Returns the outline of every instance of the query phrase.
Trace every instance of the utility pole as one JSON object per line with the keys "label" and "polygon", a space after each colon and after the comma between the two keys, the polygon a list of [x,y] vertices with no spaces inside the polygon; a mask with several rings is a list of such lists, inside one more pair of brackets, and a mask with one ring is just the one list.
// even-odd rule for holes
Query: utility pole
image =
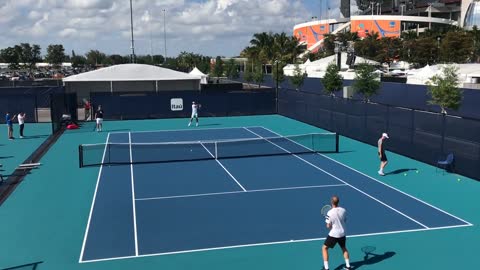
{"label": "utility pole", "polygon": [[130,0],[130,10],[131,28],[131,63],[135,63],[135,57],[134,40],[133,23],[133,13],[132,0]]}
{"label": "utility pole", "polygon": [[167,49],[166,32],[166,9],[163,9],[164,28],[164,63],[166,63],[167,57]]}

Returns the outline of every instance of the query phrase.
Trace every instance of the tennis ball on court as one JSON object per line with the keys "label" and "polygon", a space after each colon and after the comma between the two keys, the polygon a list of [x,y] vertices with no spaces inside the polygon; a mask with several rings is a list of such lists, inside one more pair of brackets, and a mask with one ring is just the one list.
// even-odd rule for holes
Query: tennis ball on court
{"label": "tennis ball on court", "polygon": [[460,177],[459,179],[458,177],[457,181],[461,181]]}
{"label": "tennis ball on court", "polygon": [[407,176],[407,173],[404,173],[404,176]]}
{"label": "tennis ball on court", "polygon": [[419,173],[418,169],[416,172],[417,173]]}

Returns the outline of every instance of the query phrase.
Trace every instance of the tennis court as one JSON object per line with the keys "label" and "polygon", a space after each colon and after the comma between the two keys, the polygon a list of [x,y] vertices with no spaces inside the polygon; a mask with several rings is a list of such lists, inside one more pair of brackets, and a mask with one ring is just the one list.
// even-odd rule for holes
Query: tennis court
{"label": "tennis court", "polygon": [[[104,132],[93,132],[94,122],[84,124],[80,129],[66,131],[41,159],[42,166],[30,172],[0,208],[0,269],[34,269],[20,266],[40,262],[35,269],[59,270],[198,269],[218,270],[271,269],[320,269],[322,265],[321,247],[327,232],[319,211],[332,194],[338,194],[348,213],[348,245],[354,269],[367,270],[400,269],[446,269],[471,267],[476,257],[476,243],[480,240],[478,206],[479,182],[457,174],[444,173],[427,164],[390,152],[386,177],[377,176],[378,159],[375,147],[340,136],[340,152],[326,153],[334,149],[335,140],[333,136],[321,137],[325,130],[279,115],[263,116],[202,118],[199,127],[187,127],[188,119],[105,121]],[[0,140],[3,156],[4,174],[24,160],[44,139],[8,141],[4,135]],[[79,167],[78,144],[101,146],[85,151],[84,165],[106,163],[113,165]],[[337,246],[331,253],[331,269],[340,269],[344,262]],[[175,146],[167,152],[161,143],[173,141],[188,148]],[[148,155],[144,150],[143,144],[154,145]],[[366,247],[377,248],[366,256]],[[323,151],[317,155],[306,148]]]}
{"label": "tennis court", "polygon": [[109,133],[105,143],[85,145],[82,151],[82,161],[84,166],[101,164],[80,255],[81,263],[154,256],[254,246],[321,240],[328,234],[319,210],[335,194],[340,196],[342,205],[349,211],[348,235],[352,237],[423,231],[471,226],[469,222],[339,162],[317,151],[332,152],[336,150],[337,137],[333,134],[314,133],[284,137],[268,128],[260,126],[242,126],[237,127]]}

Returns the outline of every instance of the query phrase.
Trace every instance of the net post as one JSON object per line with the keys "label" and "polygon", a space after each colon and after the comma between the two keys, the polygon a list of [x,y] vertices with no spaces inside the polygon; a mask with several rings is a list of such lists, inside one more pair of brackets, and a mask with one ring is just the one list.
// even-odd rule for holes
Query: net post
{"label": "net post", "polygon": [[82,145],[80,145],[78,146],[79,156],[79,168],[82,168],[83,166],[83,149]]}
{"label": "net post", "polygon": [[215,152],[215,159],[218,159],[218,148],[217,141],[215,141],[214,144],[215,148],[214,146],[215,150],[214,148]]}
{"label": "net post", "polygon": [[335,133],[335,152],[338,153],[339,151],[339,134],[337,133]]}
{"label": "net post", "polygon": [[318,152],[315,150],[314,139],[314,134],[313,133],[309,136],[311,136],[311,148],[313,152]]}

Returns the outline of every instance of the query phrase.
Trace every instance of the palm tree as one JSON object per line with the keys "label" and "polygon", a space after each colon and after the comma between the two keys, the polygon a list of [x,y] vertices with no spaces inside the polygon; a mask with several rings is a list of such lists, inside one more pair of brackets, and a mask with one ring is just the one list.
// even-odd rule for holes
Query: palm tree
{"label": "palm tree", "polygon": [[258,59],[262,64],[266,64],[270,62],[273,57],[273,49],[274,39],[272,34],[271,33],[261,32],[263,33],[258,33],[254,34],[253,38],[250,42],[251,46],[256,49],[258,53]]}

